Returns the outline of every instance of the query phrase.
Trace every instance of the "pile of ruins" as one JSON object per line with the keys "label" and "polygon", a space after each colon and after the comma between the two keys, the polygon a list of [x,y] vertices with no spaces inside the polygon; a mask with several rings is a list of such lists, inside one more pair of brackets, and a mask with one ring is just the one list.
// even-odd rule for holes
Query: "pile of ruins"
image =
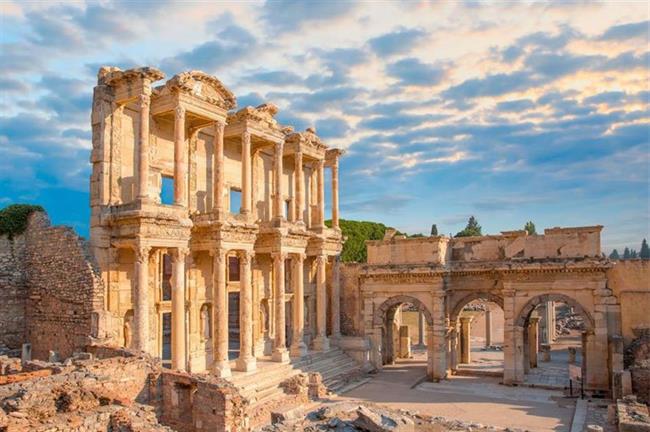
{"label": "pile of ruins", "polygon": [[[25,232],[12,238],[0,236],[0,429],[13,426],[37,430],[121,430],[209,430],[244,431],[269,422],[273,415],[352,385],[365,373],[380,370],[400,356],[399,339],[409,334],[395,325],[404,306],[419,315],[420,344],[427,351],[428,379],[438,382],[458,372],[458,364],[468,362],[472,316],[466,307],[480,299],[503,309],[503,384],[524,386],[527,373],[535,366],[538,350],[568,327],[581,334],[582,378],[588,394],[622,400],[635,393],[641,402],[650,403],[650,262],[636,259],[612,262],[603,257],[600,242],[601,226],[547,229],[540,236],[517,230],[479,237],[451,238],[444,236],[406,238],[389,229],[384,239],[367,242],[368,263],[342,263],[339,258],[344,240],[339,224],[339,159],[343,151],[328,147],[311,127],[300,133],[277,122],[278,108],[271,104],[236,109],[236,97],[216,78],[198,71],[183,72],[160,84],[165,75],[155,68],[121,69],[103,66],[93,96],[90,196],[91,216],[89,242],[77,236],[70,228],[51,225],[45,213],[33,212]],[[555,303],[565,304],[572,312],[556,316]],[[326,186],[329,182],[331,215],[326,215]],[[474,308],[489,320],[489,308]]]}

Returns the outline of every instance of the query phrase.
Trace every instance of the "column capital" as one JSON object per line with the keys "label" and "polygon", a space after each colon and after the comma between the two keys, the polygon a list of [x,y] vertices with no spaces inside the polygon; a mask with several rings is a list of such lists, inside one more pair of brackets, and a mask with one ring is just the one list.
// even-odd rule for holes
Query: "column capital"
{"label": "column capital", "polygon": [[214,122],[215,136],[216,139],[217,137],[217,135],[222,136],[223,136],[224,131],[225,127],[225,122],[218,120]]}
{"label": "column capital", "polygon": [[136,256],[136,261],[139,263],[144,263],[148,262],[150,254],[152,248],[150,246],[146,245],[139,245],[134,247],[134,251]]}
{"label": "column capital", "polygon": [[301,261],[303,261],[305,260],[307,256],[306,253],[302,252],[298,252],[300,253],[294,253],[290,254],[293,255],[291,256]]}
{"label": "column capital", "polygon": [[239,251],[238,252],[238,256],[243,265],[244,264],[250,265],[255,255],[255,252],[246,250],[241,250]]}
{"label": "column capital", "polygon": [[328,255],[322,254],[316,256],[315,261],[319,264],[326,264],[328,260]]}
{"label": "column capital", "polygon": [[287,259],[288,255],[286,252],[272,252],[271,255],[274,260],[279,260],[283,262],[283,261]]}
{"label": "column capital", "polygon": [[169,251],[171,255],[173,260],[184,260],[187,255],[188,255],[190,251],[188,247],[176,247],[178,248],[173,248]]}
{"label": "column capital", "polygon": [[242,142],[246,142],[250,143],[251,135],[251,134],[248,130],[244,130],[242,133],[241,138],[242,136]]}

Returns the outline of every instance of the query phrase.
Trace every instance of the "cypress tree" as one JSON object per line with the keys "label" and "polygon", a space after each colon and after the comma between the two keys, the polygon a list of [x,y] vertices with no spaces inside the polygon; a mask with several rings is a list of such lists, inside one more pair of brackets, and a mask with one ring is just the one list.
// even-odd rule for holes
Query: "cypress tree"
{"label": "cypress tree", "polygon": [[610,253],[609,258],[613,260],[619,260],[620,258],[620,256],[617,250],[618,249],[612,249],[614,250]]}
{"label": "cypress tree", "polygon": [[642,241],[641,248],[639,253],[639,257],[642,259],[650,259],[650,248],[645,238]]}

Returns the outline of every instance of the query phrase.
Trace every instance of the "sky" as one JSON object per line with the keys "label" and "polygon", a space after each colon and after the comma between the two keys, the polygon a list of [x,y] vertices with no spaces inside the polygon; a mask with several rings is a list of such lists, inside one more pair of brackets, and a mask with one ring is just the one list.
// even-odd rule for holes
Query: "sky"
{"label": "sky", "polygon": [[17,202],[43,204],[54,223],[73,226],[82,236],[88,233],[89,203],[90,106],[99,66],[158,66],[168,77],[191,68],[215,75],[236,94],[239,108],[271,101],[279,107],[278,120],[300,131],[312,125],[328,145],[347,150],[340,164],[340,197],[342,218],[382,222],[407,233],[428,233],[433,222],[441,234],[458,232],[473,214],[487,235],[520,228],[531,219],[539,232],[548,227],[603,225],[603,251],[628,246],[638,248],[643,237],[649,237],[650,105],[650,12],[647,2],[563,2],[293,1],[208,2],[134,1],[17,2],[0,0],[0,207]]}

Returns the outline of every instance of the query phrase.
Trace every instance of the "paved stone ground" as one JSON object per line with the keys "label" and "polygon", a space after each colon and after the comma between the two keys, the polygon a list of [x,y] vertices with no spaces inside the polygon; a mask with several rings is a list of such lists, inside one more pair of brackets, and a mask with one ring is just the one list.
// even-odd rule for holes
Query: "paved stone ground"
{"label": "paved stone ground", "polygon": [[499,378],[483,377],[455,377],[441,383],[419,382],[426,374],[426,364],[420,360],[402,360],[378,373],[371,381],[335,399],[372,402],[392,408],[412,410],[425,414],[481,424],[524,429],[532,431],[569,431],[573,413],[573,401],[566,401],[558,391],[520,387],[507,387],[499,384]]}

